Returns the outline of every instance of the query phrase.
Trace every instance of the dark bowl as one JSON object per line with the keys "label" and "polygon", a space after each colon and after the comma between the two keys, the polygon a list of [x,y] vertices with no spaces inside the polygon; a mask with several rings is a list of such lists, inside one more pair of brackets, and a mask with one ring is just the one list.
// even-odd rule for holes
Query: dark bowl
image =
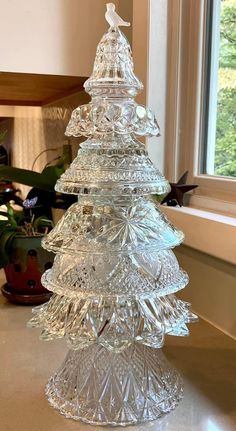
{"label": "dark bowl", "polygon": [[52,295],[52,293],[51,292],[47,292],[38,294],[20,294],[13,290],[10,285],[6,283],[1,288],[1,289],[3,296],[7,298],[11,303],[25,305],[38,305],[43,303],[49,300]]}

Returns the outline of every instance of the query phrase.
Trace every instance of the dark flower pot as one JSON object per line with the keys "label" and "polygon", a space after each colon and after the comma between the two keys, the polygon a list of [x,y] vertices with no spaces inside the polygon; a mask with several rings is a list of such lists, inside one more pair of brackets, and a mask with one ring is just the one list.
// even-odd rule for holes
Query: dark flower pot
{"label": "dark flower pot", "polygon": [[10,263],[4,268],[7,282],[7,286],[4,286],[3,293],[7,298],[13,302],[24,303],[42,303],[49,299],[51,293],[41,285],[41,277],[44,271],[52,266],[55,255],[45,250],[41,246],[41,241],[44,236],[22,236],[24,235],[15,237],[12,243],[10,253]]}

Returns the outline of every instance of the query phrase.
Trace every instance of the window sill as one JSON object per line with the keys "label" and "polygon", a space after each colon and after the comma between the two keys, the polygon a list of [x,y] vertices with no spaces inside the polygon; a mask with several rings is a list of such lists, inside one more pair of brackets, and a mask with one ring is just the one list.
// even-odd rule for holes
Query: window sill
{"label": "window sill", "polygon": [[236,218],[190,207],[172,207],[162,206],[162,209],[169,219],[174,225],[185,233],[185,245],[224,260],[233,264],[236,264]]}

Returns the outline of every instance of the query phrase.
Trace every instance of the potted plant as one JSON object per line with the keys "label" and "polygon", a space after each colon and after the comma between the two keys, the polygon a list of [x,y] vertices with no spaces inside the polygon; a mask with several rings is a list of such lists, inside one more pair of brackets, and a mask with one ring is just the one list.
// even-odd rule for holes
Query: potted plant
{"label": "potted plant", "polygon": [[[33,212],[37,218],[42,215],[46,215],[50,219],[52,219],[52,208],[61,209],[65,210],[76,201],[76,197],[72,195],[67,195],[55,192],[54,188],[57,180],[65,170],[71,161],[71,156],[70,145],[64,145],[62,154],[54,165],[45,167],[41,173],[30,170],[0,164],[0,181],[8,181],[14,184],[14,182],[32,187],[26,198],[32,200],[37,197],[37,205],[34,205]],[[8,192],[3,195],[5,200],[4,203],[12,199],[12,195]],[[3,203],[0,194],[0,205]],[[17,197],[19,203],[19,197]]]}
{"label": "potted plant", "polygon": [[41,247],[41,241],[46,232],[53,227],[52,221],[48,218],[43,216],[36,218],[32,212],[32,207],[36,202],[24,201],[25,211],[15,211],[11,205],[7,203],[6,208],[6,212],[0,211],[0,267],[4,269],[7,282],[2,288],[2,293],[12,302],[24,304],[38,304],[44,302],[49,299],[50,293],[41,285],[41,276],[44,271],[52,266],[54,255],[48,252]]}
{"label": "potted plant", "polygon": [[[65,195],[55,192],[54,187],[57,180],[71,161],[70,145],[65,145],[63,148],[63,154],[54,166],[46,166],[41,173],[29,170],[3,165],[0,164],[0,180],[19,183],[32,187],[25,201],[17,196],[17,190],[11,190],[0,195],[0,205],[6,204],[6,212],[0,212],[0,267],[4,268],[7,280],[7,282],[2,289],[3,294],[9,298],[12,302],[25,303],[38,303],[43,302],[48,299],[50,294],[41,284],[41,274],[52,265],[54,255],[44,250],[41,246],[41,239],[52,226],[52,208],[65,210],[76,200],[76,196]],[[10,203],[12,201],[21,206],[23,211],[15,211]]]}

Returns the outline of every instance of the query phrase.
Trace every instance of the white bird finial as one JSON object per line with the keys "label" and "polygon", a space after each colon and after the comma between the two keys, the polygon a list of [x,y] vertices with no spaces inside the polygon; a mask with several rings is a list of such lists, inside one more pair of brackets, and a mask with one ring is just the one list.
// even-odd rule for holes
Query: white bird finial
{"label": "white bird finial", "polygon": [[105,16],[105,17],[107,21],[111,27],[127,26],[131,26],[129,22],[125,22],[115,11],[115,5],[112,3],[108,3],[106,4],[107,10]]}

